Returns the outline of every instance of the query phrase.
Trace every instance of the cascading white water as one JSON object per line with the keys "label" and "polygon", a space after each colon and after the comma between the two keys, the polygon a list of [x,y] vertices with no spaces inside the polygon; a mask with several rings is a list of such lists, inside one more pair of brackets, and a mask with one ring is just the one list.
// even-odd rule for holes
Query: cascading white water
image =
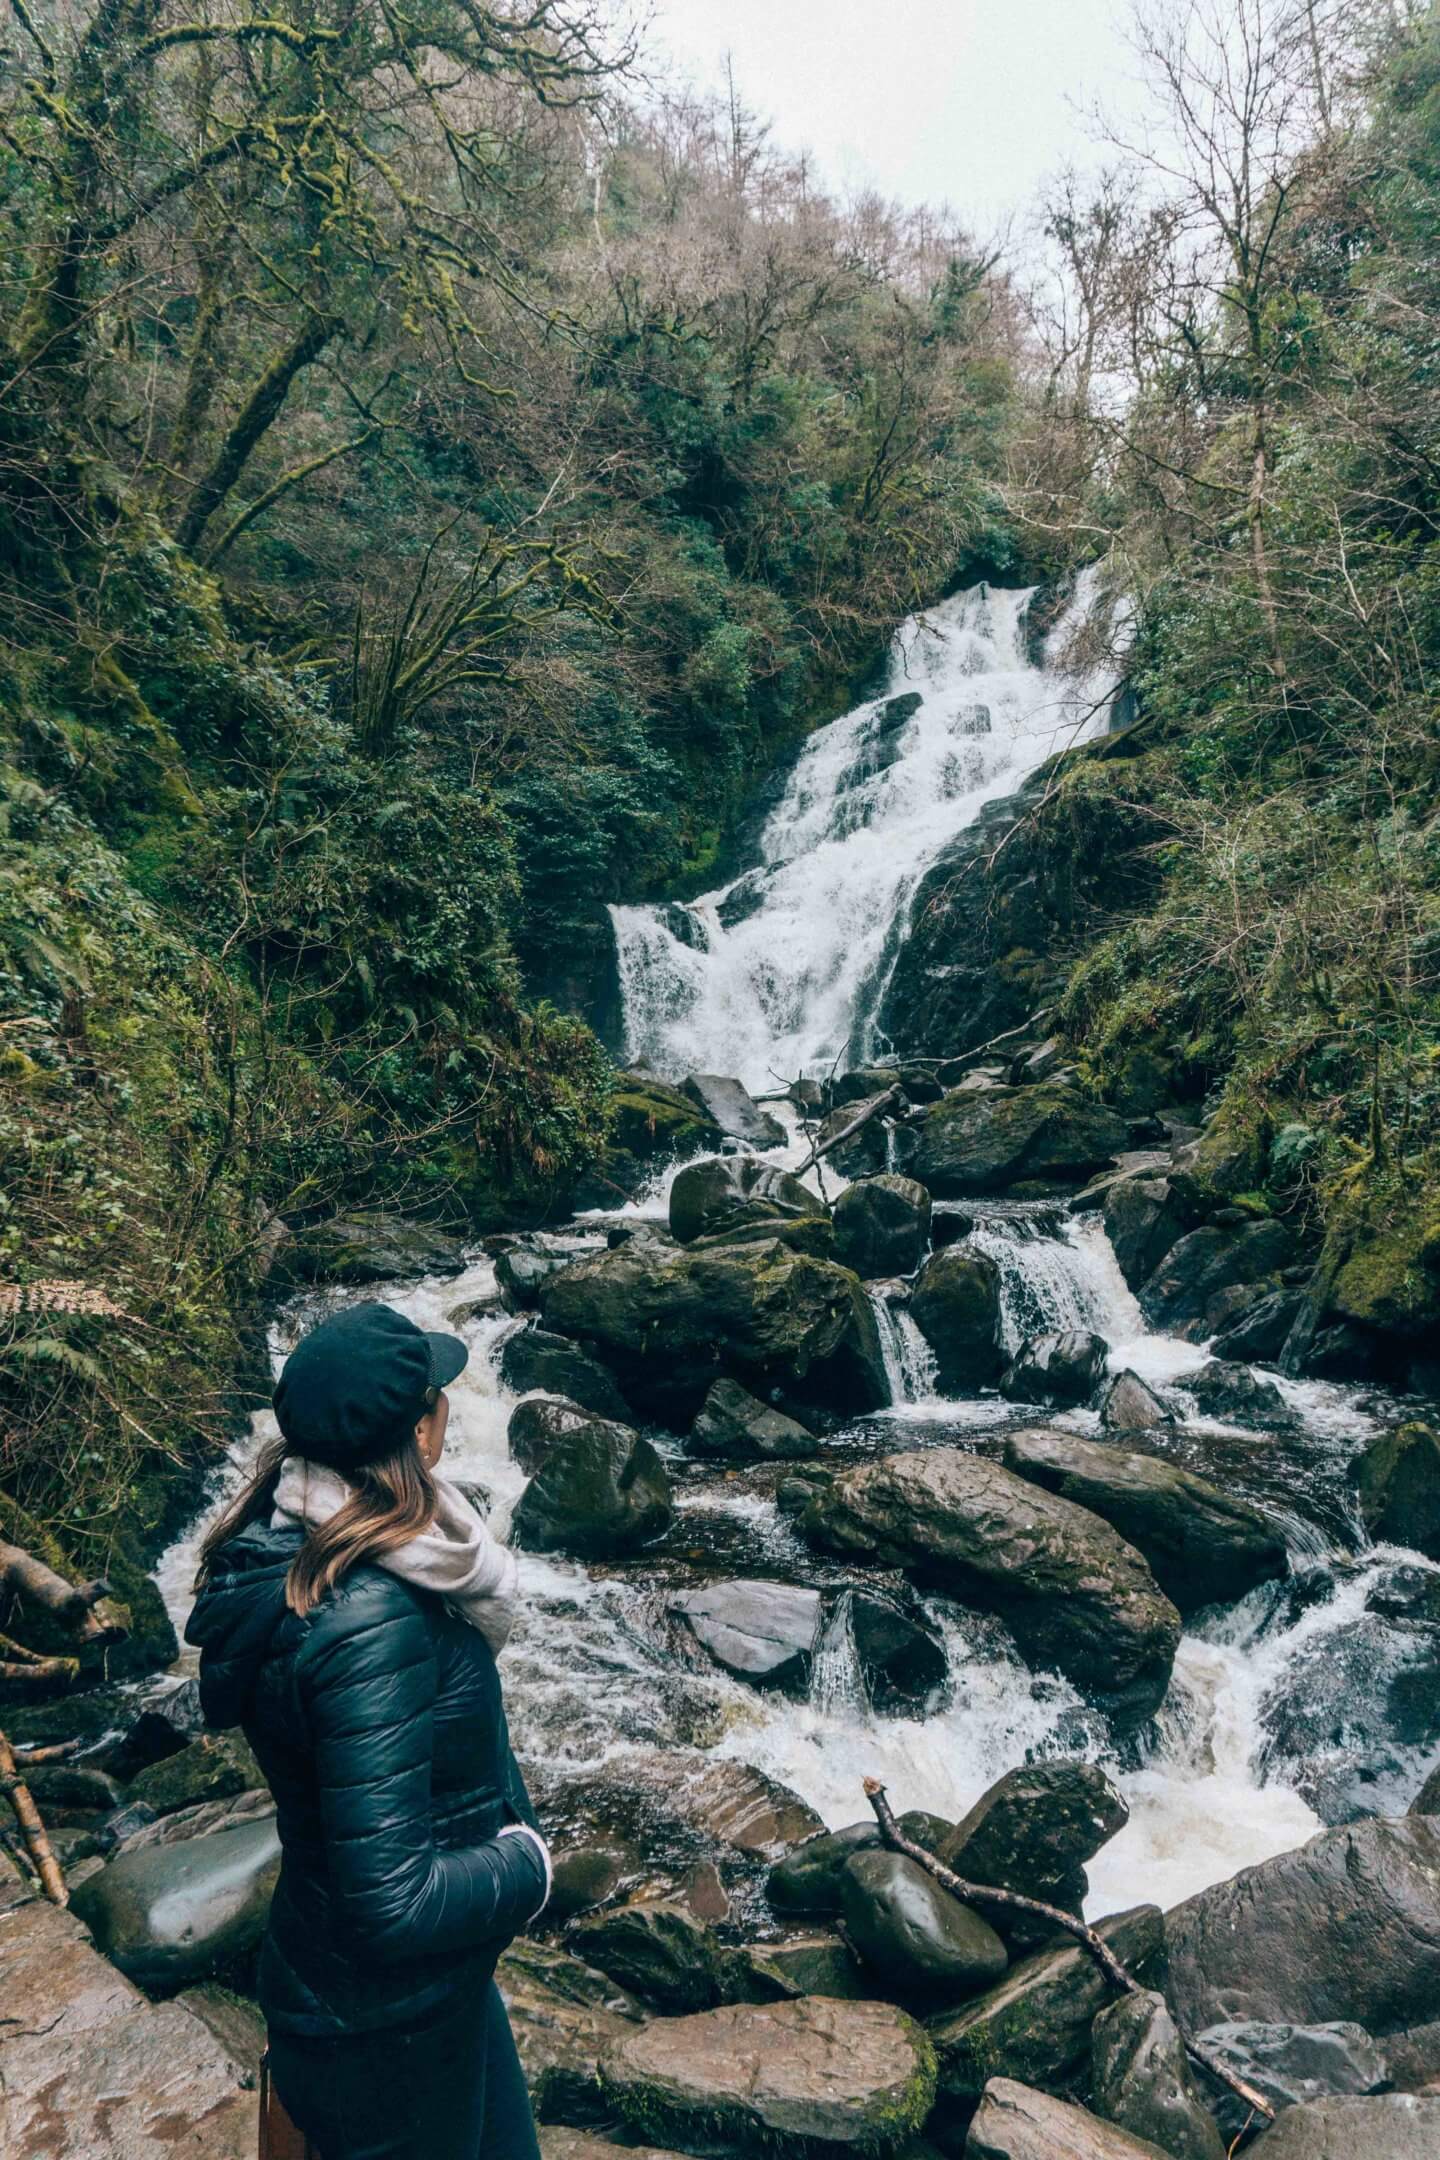
{"label": "cascading white water", "polygon": [[1082,573],[1068,609],[1045,643],[1045,666],[1032,666],[1027,654],[1027,614],[1033,591],[975,586],[906,621],[893,642],[885,691],[813,734],[760,838],[760,865],[690,905],[613,908],[628,1055],[676,1077],[692,1070],[735,1074],[753,1088],[862,1061],[875,1049],[875,1019],[914,890],[943,847],[991,801],[1011,792],[1050,754],[1103,729],[1114,680],[1103,671],[1067,672],[1060,663],[1068,642],[1099,602],[1097,572]]}
{"label": "cascading white water", "polygon": [[937,1367],[936,1357],[908,1310],[885,1297],[882,1287],[872,1287],[871,1296],[892,1406],[916,1405],[935,1398]]}

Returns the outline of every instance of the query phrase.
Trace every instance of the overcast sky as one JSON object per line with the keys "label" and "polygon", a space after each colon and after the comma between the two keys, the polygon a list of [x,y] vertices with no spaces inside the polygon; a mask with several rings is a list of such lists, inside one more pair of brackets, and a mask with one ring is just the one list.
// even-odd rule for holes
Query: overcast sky
{"label": "overcast sky", "polygon": [[771,120],[781,147],[812,150],[825,181],[841,190],[868,185],[905,202],[947,201],[971,229],[987,238],[1012,215],[1023,214],[1042,178],[1068,159],[1083,166],[1097,161],[1082,114],[1100,96],[1113,108],[1134,110],[1133,62],[1124,38],[1130,0],[652,0],[650,44],[699,85],[717,86],[726,48],[733,54],[738,84],[748,103]]}

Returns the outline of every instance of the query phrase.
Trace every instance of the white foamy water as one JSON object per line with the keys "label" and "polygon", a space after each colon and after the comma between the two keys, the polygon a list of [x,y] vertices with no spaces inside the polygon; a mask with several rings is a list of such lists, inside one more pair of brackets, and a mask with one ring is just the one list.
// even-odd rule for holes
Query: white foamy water
{"label": "white foamy water", "polygon": [[[1106,726],[1113,677],[1064,673],[1058,663],[1067,641],[1097,601],[1097,575],[1083,572],[1070,607],[1046,644],[1047,665],[1032,666],[1026,652],[1026,616],[1032,591],[975,586],[906,621],[894,639],[885,690],[811,736],[761,837],[759,867],[687,906],[612,907],[627,1028],[626,1054],[672,1076],[698,1070],[735,1074],[753,1089],[864,1060],[874,1049],[875,1019],[916,885],[942,849],[989,802],[1012,792],[1046,757]],[[917,693],[918,708],[898,721],[890,701]]]}

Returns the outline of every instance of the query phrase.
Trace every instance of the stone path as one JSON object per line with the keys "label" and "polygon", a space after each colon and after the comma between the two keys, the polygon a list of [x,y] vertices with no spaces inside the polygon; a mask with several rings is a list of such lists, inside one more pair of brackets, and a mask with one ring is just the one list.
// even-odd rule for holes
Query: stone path
{"label": "stone path", "polygon": [[80,1920],[37,1897],[14,1876],[0,1880],[0,2151],[7,2160],[253,2160],[257,2145],[257,2108],[253,2072],[182,2002],[152,2003],[97,1952]]}

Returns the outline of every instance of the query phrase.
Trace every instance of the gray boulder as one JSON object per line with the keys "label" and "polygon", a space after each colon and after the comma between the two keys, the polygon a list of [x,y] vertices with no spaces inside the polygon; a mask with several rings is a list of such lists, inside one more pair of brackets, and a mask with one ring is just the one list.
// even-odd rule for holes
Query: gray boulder
{"label": "gray boulder", "polygon": [[735,1377],[763,1394],[776,1385],[803,1399],[856,1413],[885,1406],[890,1396],[873,1311],[858,1278],[849,1270],[789,1249],[778,1238],[719,1248],[678,1248],[635,1239],[613,1250],[580,1259],[544,1284],[541,1306],[549,1325],[594,1346],[614,1370],[628,1401],[682,1428],[690,1423],[716,1377]]}
{"label": "gray boulder", "polygon": [[791,1174],[746,1154],[705,1158],[682,1168],[672,1184],[669,1203],[669,1224],[672,1235],[683,1245],[699,1239],[781,1221],[795,1222],[822,1216],[825,1211],[818,1197]]}
{"label": "gray boulder", "polygon": [[505,1311],[516,1314],[539,1306],[542,1288],[549,1278],[571,1264],[573,1253],[558,1252],[524,1244],[519,1244],[497,1255],[494,1271]]}
{"label": "gray boulder", "polygon": [[[1366,2095],[1387,2089],[1392,2081],[1386,2053],[1357,2023],[1341,2021],[1311,2026],[1248,2021],[1219,2024],[1196,2036],[1205,2049],[1259,2091],[1278,2113],[1297,2105],[1338,2095]],[[1214,2113],[1229,2141],[1239,2137],[1251,2115],[1246,2104],[1216,2081]]]}
{"label": "gray boulder", "polygon": [[[997,1984],[978,1998],[927,2022],[939,2062],[939,2090],[948,2110],[962,2115],[978,2101],[990,2077],[998,2075],[1051,2089],[1075,2089],[1089,2068],[1091,2027],[1097,2014],[1113,1997],[1112,1987],[1091,1955],[1076,1943],[1044,1949],[1012,1966]],[[1096,1931],[1144,1985],[1158,1976],[1164,1960],[1164,1927],[1158,1908],[1143,1906],[1098,1922]]]}
{"label": "gray boulder", "polygon": [[599,1970],[643,2002],[670,2015],[713,2007],[721,1998],[721,1950],[714,1936],[683,1904],[659,1900],[622,1906],[581,1920],[569,1929],[566,1945],[588,1965]]}
{"label": "gray boulder", "polygon": [[159,1816],[214,1800],[226,1800],[264,1786],[263,1774],[249,1746],[239,1732],[202,1733],[173,1754],[141,1771],[131,1782],[127,1798],[131,1804],[140,1803]]}
{"label": "gray boulder", "polygon": [[631,1413],[611,1373],[596,1357],[563,1336],[531,1325],[508,1337],[501,1351],[499,1374],[505,1386],[518,1395],[537,1391],[566,1399],[602,1417],[624,1423]]}
{"label": "gray boulder", "polygon": [[[896,1097],[886,1104],[889,1088],[882,1088],[866,1098],[851,1101],[832,1109],[820,1123],[815,1144],[826,1151],[826,1161],[843,1177],[856,1178],[884,1172],[888,1162],[887,1116],[899,1116],[902,1106]],[[839,1136],[857,1123],[860,1128],[842,1141]],[[873,1112],[862,1125],[859,1121],[866,1112]]]}
{"label": "gray boulder", "polygon": [[682,1621],[700,1644],[724,1670],[751,1683],[801,1693],[808,1683],[823,1606],[819,1590],[779,1582],[731,1579],[681,1593],[669,1600],[668,1610]]}
{"label": "gray boulder", "polygon": [[1108,1383],[1100,1403],[1100,1421],[1106,1430],[1130,1431],[1153,1430],[1173,1425],[1175,1420],[1172,1414],[1139,1376],[1127,1368],[1114,1375]]}
{"label": "gray boulder", "polygon": [[1120,1997],[1100,2013],[1092,2028],[1091,2105],[1106,2119],[1155,2144],[1173,2160],[1226,2160],[1228,2145],[1200,2093],[1184,2047],[1162,1995],[1149,1991]]}
{"label": "gray boulder", "polygon": [[929,1245],[932,1199],[923,1184],[889,1172],[856,1180],[840,1194],[833,1211],[837,1259],[866,1280],[914,1274]]}
{"label": "gray boulder", "polygon": [[[1130,1813],[1126,1801],[1102,1770],[1090,1761],[1061,1759],[1024,1765],[1007,1773],[988,1788],[946,1839],[937,1855],[963,1879],[1021,1892],[1078,1914],[1086,1890],[1085,1863],[1124,1826]],[[995,1908],[984,1908],[993,1925],[1011,1942],[1035,1948],[1034,1924]]]}
{"label": "gray boulder", "polygon": [[1061,1407],[1089,1404],[1104,1373],[1109,1348],[1101,1335],[1074,1329],[1028,1337],[1000,1379],[1000,1392],[1010,1400]]}
{"label": "gray boulder", "polygon": [[803,1459],[819,1453],[820,1443],[801,1423],[755,1397],[732,1379],[720,1379],[712,1384],[687,1438],[687,1453],[705,1458],[734,1461]]}
{"label": "gray boulder", "polygon": [[1107,1166],[1127,1145],[1126,1125],[1116,1114],[1073,1087],[1053,1080],[1020,1087],[995,1086],[981,1091],[957,1089],[932,1106],[918,1124],[910,1170],[935,1196],[952,1197],[1003,1190],[1021,1182],[1077,1183]]}
{"label": "gray boulder", "polygon": [[[529,1397],[516,1405],[508,1422],[507,1441],[511,1458],[529,1473],[538,1471],[559,1441],[581,1437],[597,1426],[612,1423],[575,1402],[550,1395]],[[620,1420],[621,1429],[628,1429]]]}
{"label": "gray boulder", "polygon": [[1132,1291],[1138,1291],[1164,1260],[1179,1238],[1195,1225],[1195,1209],[1186,1184],[1161,1176],[1118,1178],[1106,1191],[1103,1207],[1104,1226],[1125,1279]]}
{"label": "gray boulder", "polygon": [[463,1239],[453,1231],[423,1223],[410,1216],[383,1210],[353,1210],[297,1230],[285,1256],[288,1264],[303,1280],[362,1286],[432,1274],[455,1275],[464,1267]]}
{"label": "gray boulder", "polygon": [[843,1471],[813,1497],[798,1521],[803,1534],[824,1549],[906,1569],[914,1578],[1006,1621],[1027,1658],[1038,1667],[1055,1666],[1124,1723],[1142,1720],[1163,1700],[1179,1636],[1179,1614],[1160,1592],[1143,1558],[1099,1517],[965,1450],[946,1447],[885,1457]]}
{"label": "gray boulder", "polygon": [[1440,1990],[1440,1822],[1424,1816],[1395,1820],[1371,1819],[1322,1832],[1298,1849],[1254,1866],[1190,1899],[1168,1916],[1169,1998],[1184,2029],[1195,2031],[1229,2021],[1292,2022],[1313,2025],[1346,2020],[1379,2037],[1432,2017]]}
{"label": "gray boulder", "polygon": [[756,1104],[749,1092],[737,1078],[709,1074],[691,1074],[681,1084],[682,1092],[724,1133],[749,1145],[763,1149],[783,1144],[787,1134],[780,1122]]}
{"label": "gray boulder", "polygon": [[1377,1541],[1394,1541],[1422,1552],[1432,1559],[1440,1558],[1440,1431],[1430,1424],[1413,1421],[1378,1437],[1359,1457],[1355,1467],[1361,1510],[1367,1528]]}
{"label": "gray boulder", "polygon": [[976,1390],[997,1377],[1005,1362],[1001,1343],[1000,1275],[995,1262],[987,1255],[956,1243],[935,1253],[922,1270],[910,1299],[909,1312],[936,1357],[938,1385],[944,1392]]}
{"label": "gray boulder", "polygon": [[1008,1468],[1107,1520],[1148,1561],[1157,1582],[1183,1615],[1212,1603],[1233,1602],[1261,1582],[1284,1575],[1288,1557],[1283,1536],[1263,1511],[1170,1461],[1056,1431],[1025,1431],[1008,1437],[1003,1456]]}
{"label": "gray boulder", "polygon": [[1228,1313],[1216,1304],[1221,1294],[1237,1285],[1267,1281],[1292,1259],[1293,1236],[1280,1221],[1265,1219],[1223,1224],[1210,1223],[1181,1237],[1140,1291],[1140,1305],[1149,1324],[1158,1331],[1197,1341],[1206,1339]]}
{"label": "gray boulder", "polygon": [[855,1068],[838,1077],[828,1089],[829,1107],[835,1108],[864,1102],[895,1087],[901,1080],[901,1073],[894,1067],[867,1066]]}
{"label": "gray boulder", "polygon": [[1086,2109],[1002,2076],[988,2083],[964,2146],[964,2160],[1170,2160],[1169,2152],[1112,2123],[1101,2120]]}
{"label": "gray boulder", "polygon": [[70,1909],[89,1926],[97,1944],[120,1970],[152,1994],[168,1994],[197,1981],[245,1967],[259,1946],[279,1869],[280,1845],[273,1817],[264,1817],[207,1835],[125,1852],[77,1888]]}
{"label": "gray boulder", "polygon": [[663,2018],[615,2041],[603,2061],[604,2089],[626,2125],[649,2138],[670,2139],[681,2148],[757,2149],[829,2160],[837,2153],[890,2154],[918,2131],[929,2112],[935,2089],[934,2054],[920,2026],[891,2004],[809,1996],[775,2004],[726,2006],[687,2017]]}
{"label": "gray boulder", "polygon": [[1310,2102],[1284,2111],[1256,2149],[1267,2160],[1433,2160],[1440,2151],[1440,2097],[1388,2094],[1372,2097],[1343,2097]]}
{"label": "gray boulder", "polygon": [[[876,1821],[871,1818],[809,1838],[797,1845],[771,1869],[766,1888],[771,1904],[781,1913],[814,1917],[839,1914],[847,1862],[858,1852],[878,1849],[882,1843]],[[903,1833],[937,1853],[953,1826],[919,1811],[910,1811],[898,1818]]]}
{"label": "gray boulder", "polygon": [[1215,1418],[1265,1426],[1287,1426],[1294,1422],[1276,1383],[1251,1372],[1247,1365],[1213,1357],[1195,1372],[1185,1374],[1177,1383],[1195,1402],[1202,1413]]}
{"label": "gray boulder", "polygon": [[[1305,1302],[1300,1291],[1255,1289],[1247,1286],[1233,1311],[1218,1326],[1212,1344],[1218,1358],[1250,1364],[1280,1365],[1282,1352]],[[1216,1300],[1216,1310],[1228,1300]]]}
{"label": "gray boulder", "polygon": [[585,1421],[554,1440],[520,1497],[513,1515],[514,1543],[529,1550],[560,1551],[579,1557],[602,1558],[633,1551],[653,1541],[669,1527],[673,1513],[668,1476],[652,1444],[628,1428],[586,1415]]}
{"label": "gray boulder", "polygon": [[915,1861],[893,1850],[877,1848],[857,1852],[847,1860],[841,1876],[841,1912],[847,1938],[866,1965],[905,1999],[926,1996],[934,2000],[971,1993],[1000,1977],[1009,1962],[1003,1942],[982,1917],[939,1886]]}
{"label": "gray boulder", "polygon": [[581,2124],[606,2120],[610,2112],[600,2082],[600,2058],[616,2038],[633,2029],[645,2015],[635,1998],[601,1972],[554,1945],[521,1938],[503,1953],[494,1976],[504,2001],[537,2119]]}
{"label": "gray boulder", "polygon": [[1408,1814],[1419,1816],[1440,1816],[1440,1765],[1436,1765],[1427,1777],[1407,1810]]}
{"label": "gray boulder", "polygon": [[846,1623],[871,1707],[881,1714],[915,1715],[926,1709],[948,1678],[948,1659],[940,1632],[914,1597],[905,1599],[861,1584],[843,1594],[845,1612],[836,1614],[831,1624]]}

